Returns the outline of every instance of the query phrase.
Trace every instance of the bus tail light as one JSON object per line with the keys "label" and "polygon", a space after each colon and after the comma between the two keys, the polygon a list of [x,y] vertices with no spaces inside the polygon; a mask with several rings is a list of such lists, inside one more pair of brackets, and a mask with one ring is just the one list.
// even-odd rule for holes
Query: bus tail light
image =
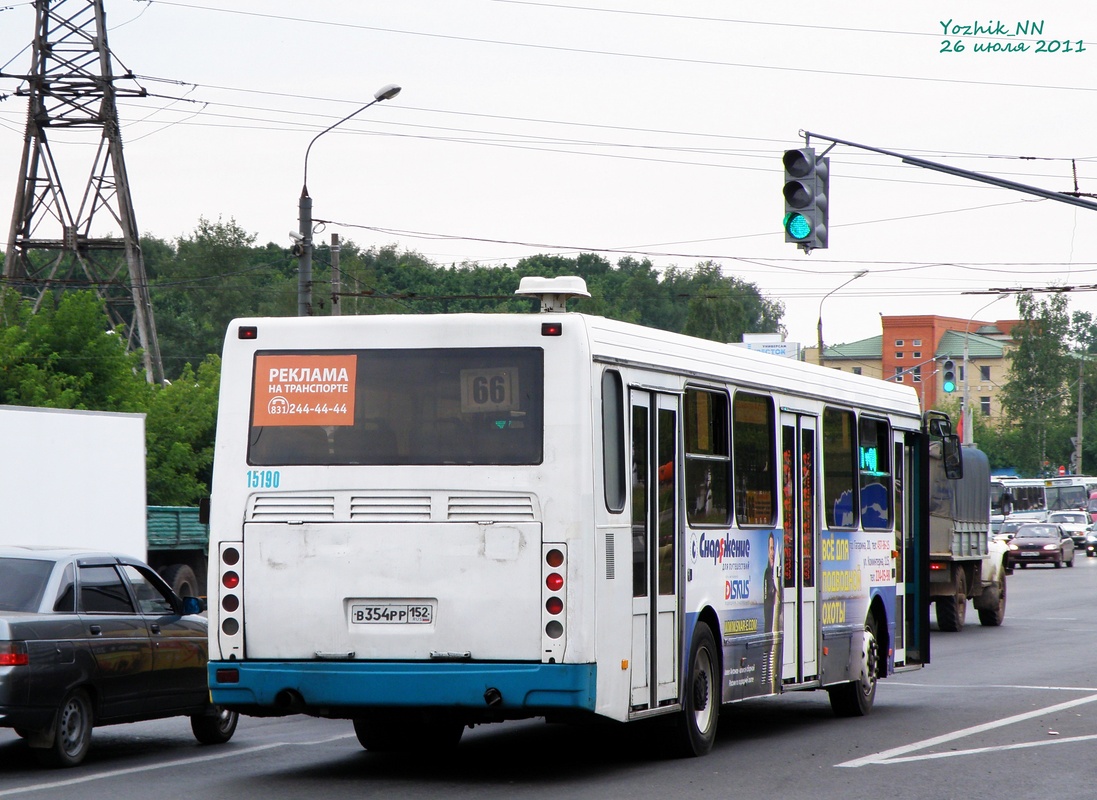
{"label": "bus tail light", "polygon": [[25,641],[0,641],[0,667],[5,666],[25,666],[29,664],[29,656]]}
{"label": "bus tail light", "polygon": [[219,609],[219,641],[222,657],[231,659],[243,658],[242,619],[242,590],[243,584],[240,545],[229,543],[221,545],[219,567],[220,586],[218,591]]}
{"label": "bus tail light", "polygon": [[565,644],[566,596],[566,548],[562,545],[544,545],[542,567],[542,596],[543,601],[542,624],[542,660],[547,663],[557,663],[562,661]]}

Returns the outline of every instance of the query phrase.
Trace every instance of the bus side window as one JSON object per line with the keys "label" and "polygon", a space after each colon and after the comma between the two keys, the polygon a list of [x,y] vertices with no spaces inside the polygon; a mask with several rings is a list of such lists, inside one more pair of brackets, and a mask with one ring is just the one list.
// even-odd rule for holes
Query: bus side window
{"label": "bus side window", "polygon": [[857,445],[854,415],[852,411],[826,407],[823,416],[823,491],[825,516],[827,527],[855,528],[858,524],[858,512],[856,471],[857,465]]}
{"label": "bus side window", "polygon": [[732,426],[733,466],[735,491],[734,504],[736,521],[741,525],[774,525],[777,518],[777,471],[775,454],[776,432],[775,414],[772,399],[767,396],[736,392],[732,407]]}
{"label": "bus side window", "polygon": [[617,514],[625,509],[625,485],[626,475],[624,429],[623,385],[620,373],[614,370],[606,370],[602,377],[602,421],[604,488],[606,509]]}
{"label": "bus side window", "polygon": [[889,530],[892,520],[892,478],[890,460],[891,431],[887,421],[861,416],[859,424],[859,467],[860,509],[864,529]]}
{"label": "bus side window", "polygon": [[685,399],[686,454],[685,459],[687,520],[694,525],[726,526],[730,520],[730,463],[728,421],[728,400],[724,393],[687,388]]}

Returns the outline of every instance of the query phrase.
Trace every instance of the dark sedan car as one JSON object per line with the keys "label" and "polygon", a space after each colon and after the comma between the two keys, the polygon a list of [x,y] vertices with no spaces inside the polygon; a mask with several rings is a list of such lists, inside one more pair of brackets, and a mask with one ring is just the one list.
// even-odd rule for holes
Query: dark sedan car
{"label": "dark sedan car", "polygon": [[27,547],[0,548],[0,723],[25,738],[41,762],[53,766],[74,766],[83,760],[89,750],[93,726],[188,715],[195,737],[204,744],[225,743],[233,736],[238,716],[209,704],[206,670],[208,656],[207,623],[197,598],[180,599],[150,567],[135,559],[103,553]]}
{"label": "dark sedan car", "polygon": [[1008,565],[1026,567],[1031,563],[1051,563],[1058,567],[1064,566],[1073,567],[1075,547],[1071,536],[1058,525],[1049,523],[1027,523],[1020,527],[1008,544]]}

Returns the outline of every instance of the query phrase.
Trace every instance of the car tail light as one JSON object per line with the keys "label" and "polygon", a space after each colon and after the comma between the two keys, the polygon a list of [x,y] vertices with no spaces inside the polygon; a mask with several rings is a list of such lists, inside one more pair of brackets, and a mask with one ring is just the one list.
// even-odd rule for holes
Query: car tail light
{"label": "car tail light", "polygon": [[0,641],[0,667],[7,666],[24,666],[29,664],[29,656],[27,650],[26,643],[22,641]]}

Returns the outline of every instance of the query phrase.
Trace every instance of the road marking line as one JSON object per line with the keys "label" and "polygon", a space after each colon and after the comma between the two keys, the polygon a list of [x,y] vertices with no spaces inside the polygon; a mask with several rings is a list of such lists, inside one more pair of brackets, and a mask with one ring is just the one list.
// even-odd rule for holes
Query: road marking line
{"label": "road marking line", "polygon": [[982,724],[934,737],[838,764],[839,767],[858,767],[874,764],[886,763],[897,757],[952,741],[1012,724],[1081,705],[1097,701],[1097,693],[1089,696]]}
{"label": "road marking line", "polygon": [[345,734],[318,740],[303,742],[276,742],[237,749],[235,748],[213,754],[181,759],[165,763],[150,764],[137,767],[124,768],[43,784],[34,784],[21,787],[0,790],[0,797],[7,797],[23,793],[27,793],[72,786],[98,780],[188,765],[244,755],[285,746],[305,746],[325,744],[343,739],[352,738],[355,734]]}
{"label": "road marking line", "polygon": [[992,746],[952,751],[944,753],[934,753],[921,755],[892,758],[887,760],[886,764],[903,763],[952,757],[1009,750],[1014,750],[1084,741],[1089,741],[1097,739],[1097,734],[1072,737],[1057,737],[1044,740],[1011,744],[1012,745]]}
{"label": "road marking line", "polygon": [[1010,689],[1033,690],[1083,692],[1091,693],[1097,692],[1097,687],[1081,687],[1034,685],[988,684],[973,685],[969,684],[932,684],[897,682],[889,685],[888,689],[905,687],[931,689],[962,689],[972,691],[984,689]]}

